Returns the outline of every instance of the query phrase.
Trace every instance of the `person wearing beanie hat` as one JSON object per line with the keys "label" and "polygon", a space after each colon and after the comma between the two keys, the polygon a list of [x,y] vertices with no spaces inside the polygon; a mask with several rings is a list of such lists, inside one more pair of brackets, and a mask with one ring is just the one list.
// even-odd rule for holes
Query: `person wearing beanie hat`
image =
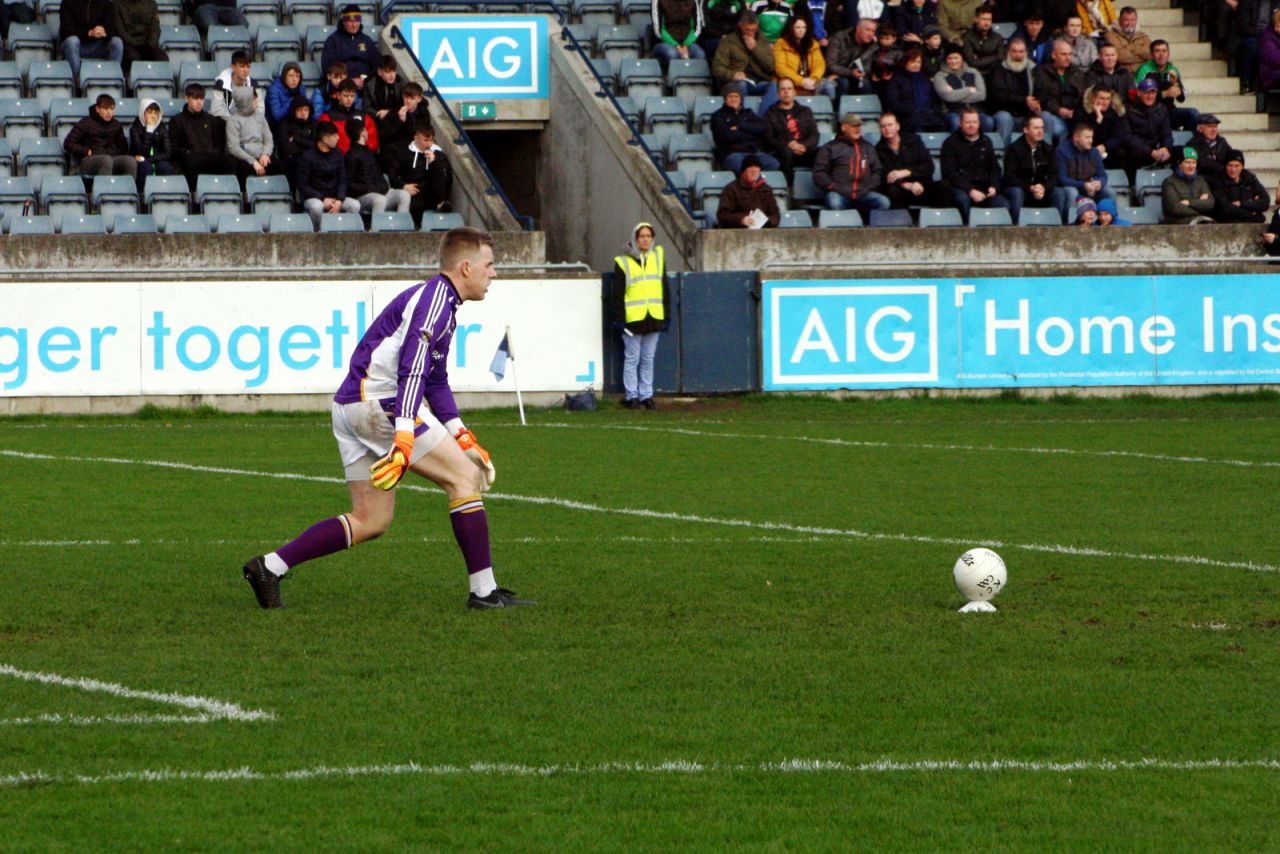
{"label": "person wearing beanie hat", "polygon": [[616,256],[611,299],[615,329],[620,328],[624,353],[622,376],[624,391],[623,406],[629,409],[654,409],[654,358],[661,333],[666,330],[671,316],[670,291],[667,280],[664,248],[655,243],[655,230],[649,222],[640,222],[634,227],[621,255]]}
{"label": "person wearing beanie hat", "polygon": [[1180,159],[1172,175],[1165,179],[1161,187],[1163,219],[1166,224],[1195,224],[1215,222],[1211,215],[1214,210],[1215,202],[1208,181],[1197,172],[1198,153],[1194,147],[1187,145],[1176,156]]}
{"label": "person wearing beanie hat", "polygon": [[764,153],[768,131],[768,126],[764,119],[742,105],[743,98],[739,91],[730,84],[725,87],[722,106],[711,114],[709,121],[714,145],[714,155],[721,168],[736,173],[743,158],[750,154],[755,154],[766,169],[773,170],[781,168],[779,161],[771,155]]}
{"label": "person wearing beanie hat", "polygon": [[1265,213],[1270,205],[1269,195],[1255,175],[1245,168],[1245,158],[1243,152],[1232,150],[1227,153],[1223,176],[1217,179],[1208,179],[1215,202],[1215,219],[1219,222],[1241,222],[1260,223],[1265,221]]}
{"label": "person wearing beanie hat", "polygon": [[[762,176],[761,163],[757,157],[751,155],[743,159],[738,179],[725,187],[721,194],[717,214],[717,224],[723,228],[773,228],[778,226],[781,216],[773,191]],[[765,215],[764,223],[759,221],[757,211]]]}
{"label": "person wearing beanie hat", "polygon": [[979,113],[982,132],[992,132],[996,127],[993,118],[983,110],[987,96],[986,82],[984,76],[966,63],[962,49],[954,44],[944,50],[944,66],[933,78],[934,90],[947,109],[947,129],[953,133],[959,128],[961,111],[967,108],[975,108]]}
{"label": "person wearing beanie hat", "polygon": [[345,62],[348,78],[354,80],[358,87],[363,87],[365,79],[372,77],[379,58],[377,45],[363,30],[363,17],[360,7],[353,4],[344,6],[341,11],[337,28],[325,41],[322,52],[321,69],[328,69],[338,62]]}

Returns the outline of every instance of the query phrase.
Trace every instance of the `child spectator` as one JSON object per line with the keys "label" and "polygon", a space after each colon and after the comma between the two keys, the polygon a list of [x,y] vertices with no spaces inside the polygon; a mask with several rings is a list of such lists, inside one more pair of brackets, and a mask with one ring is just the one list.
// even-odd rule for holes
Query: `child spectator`
{"label": "child spectator", "polygon": [[434,132],[430,124],[420,120],[416,126],[412,141],[400,150],[389,175],[391,187],[408,191],[411,197],[410,210],[416,226],[420,228],[423,213],[429,210],[436,211],[448,211],[452,182],[452,172],[446,156],[434,142]]}
{"label": "child spectator", "polygon": [[266,112],[270,124],[277,128],[286,118],[291,110],[293,100],[299,96],[308,100],[312,106],[312,115],[318,115],[324,111],[326,105],[318,87],[308,91],[302,82],[302,67],[296,62],[285,62],[278,77],[272,81],[266,96]]}
{"label": "child spectator", "polygon": [[245,98],[238,94],[233,104],[231,117],[227,122],[227,152],[236,160],[237,172],[243,188],[244,179],[250,175],[261,176],[279,171],[274,160],[274,139],[264,114],[260,108],[259,99],[256,93]]}
{"label": "child spectator", "polygon": [[401,91],[401,103],[398,108],[388,113],[380,122],[378,131],[379,143],[379,159],[385,171],[390,172],[393,167],[393,162],[401,149],[405,148],[412,140],[415,127],[420,120],[430,125],[429,109],[421,86],[413,81],[406,82]]}
{"label": "child spectator", "polygon": [[349,196],[344,157],[337,149],[339,131],[331,122],[318,122],[316,129],[316,141],[314,146],[302,154],[298,161],[297,172],[298,193],[302,197],[304,210],[311,216],[315,229],[319,229],[323,213],[360,213],[360,202]]}
{"label": "child spectator", "polygon": [[79,160],[77,170],[80,175],[127,175],[136,178],[138,167],[137,161],[129,153],[129,148],[121,123],[114,118],[116,104],[112,95],[100,94],[88,114],[72,128],[64,143],[64,150]]}
{"label": "child spectator", "polygon": [[394,57],[387,55],[382,56],[376,71],[376,77],[365,86],[364,107],[377,122],[381,123],[389,113],[399,108],[402,102],[401,93],[403,84],[398,77],[398,71]]}
{"label": "child spectator", "polygon": [[358,200],[362,213],[380,213],[390,208],[402,212],[410,212],[411,196],[405,189],[391,189],[376,158],[365,144],[367,140],[367,129],[362,121],[352,119],[347,122],[346,135],[351,142],[345,161],[349,196]]}
{"label": "child spectator", "polygon": [[292,187],[296,190],[296,170],[298,159],[306,151],[313,147],[315,142],[315,124],[312,120],[312,104],[304,97],[299,94],[293,101],[286,117],[280,124],[278,130],[277,153],[285,174],[288,178]]}
{"label": "child spectator", "polygon": [[327,112],[319,117],[321,122],[327,121],[333,123],[339,132],[339,148],[344,155],[349,150],[350,140],[345,132],[348,121],[357,120],[364,124],[368,133],[368,147],[376,152],[379,147],[377,128],[372,118],[356,106],[357,88],[355,81],[347,79],[339,87],[336,99],[331,103]]}
{"label": "child spectator", "polygon": [[150,175],[175,175],[178,171],[171,161],[170,135],[168,123],[164,121],[161,109],[157,101],[150,99],[142,99],[140,113],[130,128],[130,152],[137,164],[137,183],[140,191],[145,188],[145,179]]}

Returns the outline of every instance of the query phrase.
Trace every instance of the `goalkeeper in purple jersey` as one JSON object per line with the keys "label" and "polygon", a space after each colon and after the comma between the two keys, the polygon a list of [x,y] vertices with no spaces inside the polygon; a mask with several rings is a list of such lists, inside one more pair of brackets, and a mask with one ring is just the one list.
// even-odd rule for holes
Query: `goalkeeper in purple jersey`
{"label": "goalkeeper in purple jersey", "polygon": [[496,273],[490,234],[470,228],[456,228],[446,233],[441,248],[439,274],[401,293],[379,314],[354,350],[348,372],[332,403],[332,422],[351,497],[352,511],[318,522],[272,553],[251,558],[242,569],[262,608],[281,608],[280,579],[294,566],[376,538],[389,529],[394,513],[396,484],[411,470],[441,486],[447,497],[452,527],[471,580],[468,608],[485,609],[534,604],[497,585],[491,563],[487,518],[482,495],[494,482],[495,470],[489,455],[462,422],[447,379],[447,364],[458,305],[467,300],[483,300]]}

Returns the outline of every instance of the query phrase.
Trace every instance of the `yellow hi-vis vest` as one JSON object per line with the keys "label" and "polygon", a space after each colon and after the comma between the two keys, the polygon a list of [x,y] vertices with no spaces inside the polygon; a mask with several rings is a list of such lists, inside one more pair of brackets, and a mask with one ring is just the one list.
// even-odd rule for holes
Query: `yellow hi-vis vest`
{"label": "yellow hi-vis vest", "polygon": [[664,252],[661,246],[656,245],[646,254],[643,265],[630,256],[619,256],[614,260],[627,275],[624,296],[625,322],[631,323],[643,320],[647,315],[659,320],[665,320],[663,296],[663,280],[665,273]]}

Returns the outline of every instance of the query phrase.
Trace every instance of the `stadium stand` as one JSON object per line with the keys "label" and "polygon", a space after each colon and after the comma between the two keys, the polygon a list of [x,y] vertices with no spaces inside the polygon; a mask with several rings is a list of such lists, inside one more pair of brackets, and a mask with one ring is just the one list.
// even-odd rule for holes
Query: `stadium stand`
{"label": "stadium stand", "polygon": [[156,234],[158,230],[154,217],[144,214],[118,214],[112,219],[106,220],[111,224],[110,228],[112,233],[119,235]]}
{"label": "stadium stand", "polygon": [[326,213],[321,216],[319,231],[323,233],[332,232],[361,232],[365,230],[363,222],[360,215],[356,213]]}
{"label": "stadium stand", "polygon": [[221,233],[262,233],[267,225],[260,215],[252,213],[250,214],[221,214],[214,222],[213,232]]}
{"label": "stadium stand", "polygon": [[12,219],[9,224],[8,233],[13,236],[40,234],[55,234],[53,219],[46,215],[35,215],[33,216],[19,216]]}
{"label": "stadium stand", "polygon": [[411,232],[415,231],[412,215],[407,212],[391,211],[371,214],[370,232]]}
{"label": "stadium stand", "polygon": [[[96,175],[92,180],[91,200],[93,209],[109,221],[114,219],[118,222],[120,217],[128,217],[136,215],[139,209],[139,202],[135,179],[124,175]],[[148,215],[148,219],[154,224],[154,218]]]}
{"label": "stadium stand", "polygon": [[106,222],[101,215],[80,215],[71,214],[63,215],[56,220],[57,231],[62,234],[80,234],[103,235],[108,234]]}

